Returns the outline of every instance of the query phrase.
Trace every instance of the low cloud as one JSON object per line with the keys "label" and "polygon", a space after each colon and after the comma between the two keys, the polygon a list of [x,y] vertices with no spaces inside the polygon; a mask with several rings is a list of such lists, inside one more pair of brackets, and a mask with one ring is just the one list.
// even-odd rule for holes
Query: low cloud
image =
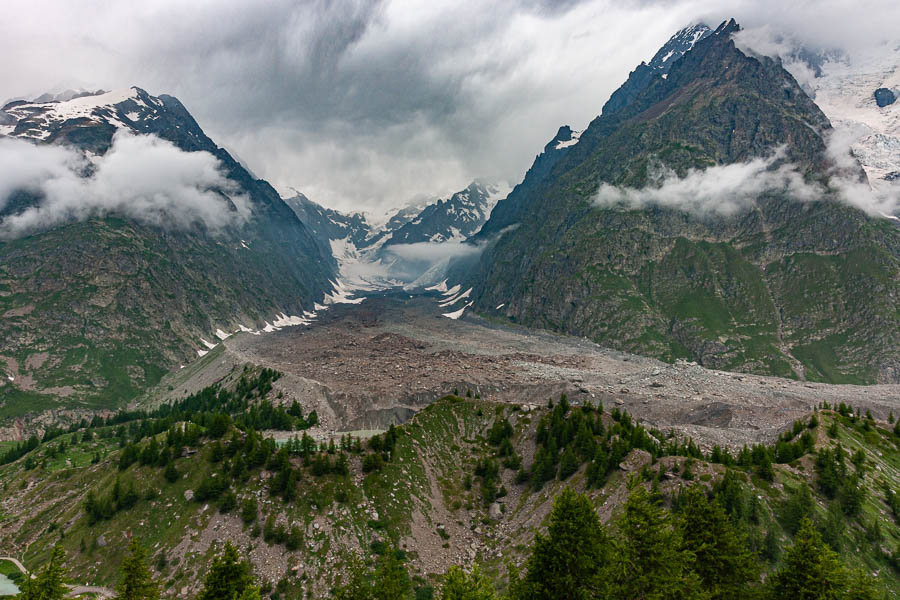
{"label": "low cloud", "polygon": [[662,165],[657,166],[651,177],[656,184],[639,189],[602,184],[594,198],[595,204],[605,207],[617,206],[632,209],[639,209],[651,206],[676,209],[700,216],[731,216],[752,207],[759,196],[767,193],[784,192],[803,200],[811,200],[823,193],[822,189],[804,182],[802,175],[791,165],[783,162],[784,152],[783,147],[769,157],[755,159],[748,162],[715,166],[701,170],[690,169],[684,178],[679,178],[675,172]]}
{"label": "low cloud", "polygon": [[385,252],[406,261],[435,263],[441,260],[475,255],[482,251],[483,247],[461,242],[421,242],[417,243],[390,245],[385,248]]}
{"label": "low cloud", "polygon": [[144,223],[168,228],[185,229],[200,224],[213,231],[245,222],[251,217],[250,201],[222,172],[217,158],[206,152],[184,152],[169,142],[153,136],[135,135],[120,130],[115,136],[111,148],[103,156],[88,158],[74,150],[56,146],[36,145],[16,139],[0,138],[0,211],[7,209],[12,194],[18,189],[32,193],[39,198],[37,203],[17,212],[13,206],[0,222],[0,238],[12,238],[73,221],[116,214]]}
{"label": "low cloud", "polygon": [[751,209],[759,198],[767,194],[781,194],[800,202],[831,198],[845,202],[877,217],[893,217],[900,214],[900,186],[888,184],[874,186],[862,177],[860,168],[850,151],[850,145],[855,138],[855,132],[836,129],[828,136],[827,155],[832,164],[828,186],[806,181],[795,165],[784,162],[785,151],[783,147],[768,157],[735,164],[719,165],[700,170],[692,169],[682,178],[666,166],[659,164],[651,171],[651,185],[639,189],[601,184],[592,201],[598,206],[638,209],[654,206],[682,211],[701,217],[729,217]]}

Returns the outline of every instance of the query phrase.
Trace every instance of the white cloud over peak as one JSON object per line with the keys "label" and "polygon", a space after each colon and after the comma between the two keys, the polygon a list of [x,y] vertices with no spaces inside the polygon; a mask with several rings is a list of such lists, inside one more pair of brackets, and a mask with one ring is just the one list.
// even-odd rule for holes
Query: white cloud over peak
{"label": "white cloud over peak", "polygon": [[[206,152],[184,152],[169,142],[153,136],[137,135],[121,130],[115,136],[111,147],[104,155],[88,158],[74,150],[52,145],[38,145],[11,138],[0,138],[0,210],[8,208],[7,215],[0,219],[0,237],[11,238],[67,222],[114,214],[128,217],[147,224],[183,229],[199,223],[212,230],[246,222],[251,216],[250,200],[221,172],[219,159]],[[35,195],[37,202],[23,208],[8,207],[12,193],[17,190],[25,190]]]}

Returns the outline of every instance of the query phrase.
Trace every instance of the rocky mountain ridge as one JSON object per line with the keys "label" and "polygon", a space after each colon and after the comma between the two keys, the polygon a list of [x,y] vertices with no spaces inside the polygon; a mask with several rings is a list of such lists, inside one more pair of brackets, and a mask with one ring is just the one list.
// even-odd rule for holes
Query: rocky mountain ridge
{"label": "rocky mountain ridge", "polygon": [[[205,152],[212,156],[230,191],[213,190],[233,211],[239,196],[249,210],[248,218],[214,231],[200,222],[174,229],[106,211],[0,241],[0,336],[5,340],[0,355],[3,384],[0,388],[0,416],[5,418],[57,408],[118,406],[157,381],[164,373],[207,351],[218,339],[240,328],[270,327],[276,320],[300,322],[301,316],[333,289],[334,261],[319,248],[314,237],[268,183],[253,176],[206,135],[185,107],[174,96],[153,96],[138,88],[45,103],[12,102],[3,107],[0,136],[45,148],[62,147],[87,159],[83,180],[88,181],[119,135],[151,136],[175,147],[166,154]],[[22,190],[5,199],[0,218],[16,217],[45,201],[41,191]]]}
{"label": "rocky mountain ridge", "polygon": [[[814,201],[796,202],[783,193],[760,193],[749,209],[729,216],[699,215],[660,205],[637,208],[598,205],[596,195],[601,184],[636,190],[660,185],[656,172],[681,179],[718,165],[743,165],[755,160],[770,160],[779,147],[785,164],[807,185],[827,185],[833,163],[826,150],[830,121],[776,60],[744,55],[730,39],[739,27],[731,20],[702,38],[660,74],[639,67],[564,155],[554,155],[553,141],[506,200],[499,203],[475,241],[506,232],[482,253],[479,264],[458,269],[450,279],[472,287],[477,310],[489,314],[502,304],[504,317],[519,323],[583,335],[618,348],[672,360],[679,357],[695,359],[707,366],[836,382],[897,381],[900,376],[900,334],[895,304],[900,278],[900,238],[897,227],[888,220],[871,217],[824,192]],[[866,302],[844,293],[851,288],[872,290]],[[858,165],[853,177],[866,178]]]}

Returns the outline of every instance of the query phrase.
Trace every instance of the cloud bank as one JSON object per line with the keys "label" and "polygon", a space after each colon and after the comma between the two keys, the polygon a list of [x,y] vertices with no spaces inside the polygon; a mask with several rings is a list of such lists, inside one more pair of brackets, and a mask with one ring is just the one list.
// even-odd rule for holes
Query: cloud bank
{"label": "cloud bank", "polygon": [[752,209],[760,197],[769,194],[782,194],[801,203],[830,197],[845,202],[862,210],[871,216],[895,218],[900,215],[900,186],[890,185],[874,187],[867,181],[859,180],[859,168],[849,149],[850,143],[856,138],[854,132],[837,129],[828,138],[827,153],[833,165],[827,187],[813,182],[807,182],[794,164],[784,162],[785,148],[779,148],[770,156],[741,163],[714,166],[704,169],[692,169],[682,178],[662,164],[658,164],[650,175],[651,184],[643,188],[618,187],[603,182],[592,200],[595,205],[604,208],[642,209],[652,206],[682,211],[700,217],[729,217]]}
{"label": "cloud bank", "polygon": [[446,242],[423,242],[385,246],[386,253],[407,261],[416,262],[425,262],[434,263],[446,259],[470,256],[480,253],[483,249],[482,247],[462,242]]}
{"label": "cloud bank", "polygon": [[402,205],[416,194],[443,195],[459,190],[476,177],[519,182],[537,153],[563,123],[582,130],[636,65],[649,58],[678,29],[698,19],[714,25],[731,16],[749,30],[776,22],[806,46],[855,48],[897,36],[900,3],[889,0],[786,2],[782,0],[571,0],[510,0],[480,1],[402,0],[268,1],[223,0],[214,3],[165,0],[138,3],[97,1],[35,0],[11,20],[0,38],[5,73],[0,82],[0,100],[67,87],[118,89],[137,84],[151,92],[177,95],[216,142],[236,151],[257,173],[284,192],[292,185],[324,205],[347,210],[375,210]]}
{"label": "cloud bank", "polygon": [[[201,224],[212,231],[245,222],[251,217],[250,202],[221,171],[218,159],[207,152],[184,152],[169,142],[153,136],[134,135],[122,130],[115,135],[111,148],[103,156],[88,158],[73,150],[57,146],[37,145],[11,138],[0,138],[0,211],[11,213],[0,219],[0,237],[11,238],[64,223],[113,214],[124,216],[146,224],[182,229]],[[8,205],[15,190],[27,191],[38,196],[38,202],[21,210]]]}
{"label": "cloud bank", "polygon": [[731,216],[746,210],[754,205],[758,197],[767,193],[785,192],[800,200],[811,200],[821,195],[824,190],[804,182],[802,175],[791,165],[783,162],[785,152],[782,147],[769,157],[755,159],[748,162],[715,166],[700,170],[691,169],[683,179],[663,165],[658,166],[652,177],[656,183],[640,189],[613,186],[603,183],[592,201],[602,207],[619,206],[631,209],[641,209],[651,205],[684,211],[699,216]]}

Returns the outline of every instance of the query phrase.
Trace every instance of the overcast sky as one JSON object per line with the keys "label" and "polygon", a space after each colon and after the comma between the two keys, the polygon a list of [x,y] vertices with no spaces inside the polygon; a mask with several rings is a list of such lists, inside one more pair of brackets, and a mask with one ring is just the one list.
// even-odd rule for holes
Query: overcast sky
{"label": "overcast sky", "polygon": [[780,0],[666,1],[576,0],[346,2],[149,0],[138,3],[115,1],[30,0],[28,8],[8,14],[0,42],[0,100],[73,87],[114,89],[136,85],[153,94],[169,93],[181,99],[209,135],[284,193],[296,187],[318,202],[344,210],[381,210],[406,203],[416,195],[445,194],[462,188],[475,176],[518,183],[538,152],[562,124],[583,129],[637,64],[650,58],[675,30],[701,19],[713,26],[731,15],[749,29],[772,24],[789,30],[799,41],[812,46],[852,47],[893,35],[900,20],[900,3],[882,0],[794,2]]}

